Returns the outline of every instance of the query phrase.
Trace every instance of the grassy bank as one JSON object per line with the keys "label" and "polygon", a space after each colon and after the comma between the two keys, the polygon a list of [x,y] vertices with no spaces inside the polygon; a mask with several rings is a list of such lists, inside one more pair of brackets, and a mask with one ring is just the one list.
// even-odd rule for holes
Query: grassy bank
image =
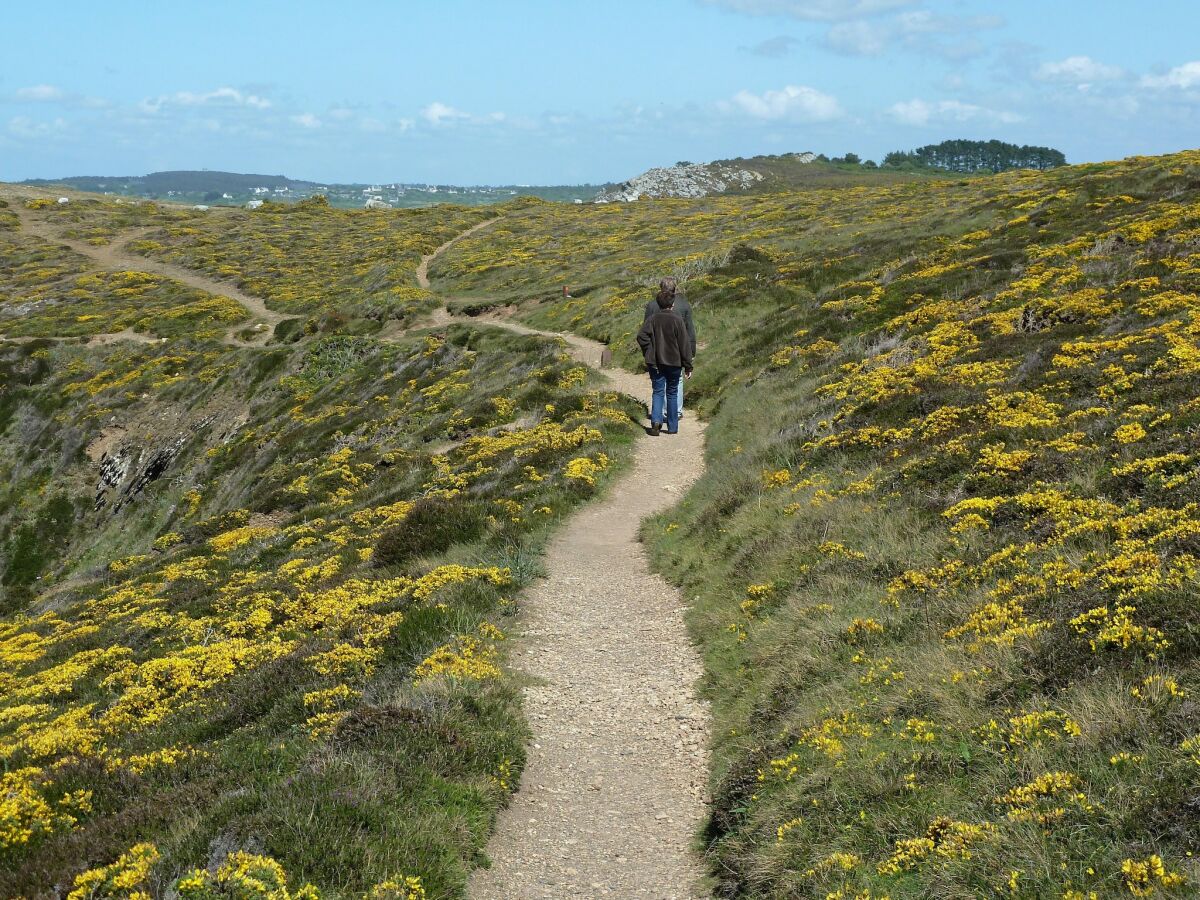
{"label": "grassy bank", "polygon": [[[646,536],[660,565],[694,602],[690,624],[708,662],[707,692],[716,710],[715,805],[705,843],[721,896],[890,897],[1184,895],[1194,883],[1197,691],[1197,423],[1200,158],[1193,154],[879,190],[583,211],[541,209],[508,223],[504,256],[490,263],[481,242],[466,241],[435,272],[449,283],[522,300],[517,314],[613,340],[618,355],[626,354],[650,281],[672,271],[684,274],[706,349],[699,355],[692,397],[711,415],[709,472],[680,508],[648,526]],[[568,257],[584,291],[573,300],[552,293]]]}
{"label": "grassy bank", "polygon": [[[561,518],[603,486],[625,457],[632,435],[629,407],[547,341],[461,326],[386,342],[334,330],[298,329],[263,349],[233,350],[200,333],[155,344],[0,343],[0,543],[4,584],[0,609],[0,895],[126,896],[135,890],[202,898],[248,889],[256,878],[283,896],[303,896],[309,883],[325,896],[458,897],[522,768],[525,731],[515,686],[501,674],[505,635],[518,592],[537,573],[539,548]],[[33,334],[51,332],[74,299],[24,311],[19,322]],[[114,331],[127,299],[95,299],[100,331]],[[53,261],[75,278],[92,277],[85,264],[62,251]],[[48,246],[19,232],[4,232],[28,252],[49,253]],[[3,303],[23,302],[30,290],[19,283]]]}

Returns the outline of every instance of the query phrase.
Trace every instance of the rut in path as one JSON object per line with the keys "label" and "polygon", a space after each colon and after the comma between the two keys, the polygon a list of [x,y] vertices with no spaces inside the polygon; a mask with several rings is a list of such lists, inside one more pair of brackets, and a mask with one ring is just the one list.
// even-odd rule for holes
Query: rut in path
{"label": "rut in path", "polygon": [[[12,206],[21,223],[22,230],[48,241],[68,248],[91,259],[105,269],[114,270],[126,269],[155,274],[176,280],[209,294],[227,297],[236,301],[248,310],[261,327],[253,340],[241,340],[236,333],[246,328],[248,323],[242,322],[231,327],[222,342],[234,346],[257,346],[267,342],[280,322],[294,318],[268,309],[262,299],[245,293],[228,283],[199,274],[192,270],[131,253],[125,249],[128,244],[144,235],[151,228],[139,228],[122,234],[119,240],[101,247],[56,235],[48,224],[34,219],[21,206]],[[92,343],[105,343],[125,338],[155,343],[158,338],[142,336],[130,338],[131,332],[126,331],[107,335],[95,336]]]}

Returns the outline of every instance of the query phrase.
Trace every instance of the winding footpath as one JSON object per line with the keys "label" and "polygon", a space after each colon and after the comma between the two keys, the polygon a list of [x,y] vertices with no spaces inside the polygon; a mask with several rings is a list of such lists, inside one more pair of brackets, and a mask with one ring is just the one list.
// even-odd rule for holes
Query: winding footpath
{"label": "winding footpath", "polygon": [[[694,694],[703,666],[687,634],[679,592],[651,571],[637,533],[641,519],[674,505],[703,470],[703,424],[687,417],[677,435],[639,438],[632,465],[600,500],[580,509],[551,543],[544,558],[547,577],[525,593],[511,655],[513,665],[528,678],[524,705],[533,733],[520,789],[500,817],[488,851],[492,865],[475,873],[469,892],[477,900],[520,900],[573,897],[701,898],[700,867],[692,848],[706,809],[708,709]],[[573,335],[554,335],[499,321],[493,324],[515,331],[563,338],[575,359],[596,366],[603,346]],[[604,369],[612,387],[640,399],[648,395],[648,378]]]}
{"label": "winding footpath", "polygon": [[[526,679],[525,708],[533,733],[520,788],[500,815],[488,852],[491,865],[472,876],[469,893],[476,900],[534,900],[538,898],[599,897],[689,900],[708,896],[694,844],[707,807],[709,710],[694,692],[703,667],[686,631],[679,592],[650,570],[638,533],[641,519],[674,505],[704,470],[704,425],[689,414],[677,435],[638,438],[632,463],[598,500],[579,509],[549,545],[544,562],[546,576],[523,595],[518,625],[510,643],[511,663]],[[286,317],[267,309],[261,300],[192,271],[127,253],[123,248],[141,232],[126,233],[119,242],[100,248],[57,236],[24,215],[22,225],[43,238],[86,255],[106,268],[128,268],[168,276],[207,292],[231,297],[250,309],[267,327],[257,342],[235,338],[245,323],[230,330],[226,342],[237,346],[262,345]],[[600,371],[614,389],[644,402],[650,391],[646,376],[600,367],[603,345],[576,335],[545,332],[496,318],[461,319],[442,308],[433,316],[433,327],[459,321],[562,341],[573,358]],[[497,222],[487,219],[423,257],[415,275],[419,284],[429,289],[428,265],[461,238]],[[158,340],[131,332],[93,336],[95,342]]]}
{"label": "winding footpath", "polygon": [[[545,556],[546,577],[523,595],[518,628],[511,645],[511,662],[527,679],[525,710],[533,732],[520,789],[501,813],[488,852],[492,867],[476,871],[468,891],[475,900],[526,900],[574,897],[652,898],[670,900],[708,896],[693,846],[707,803],[709,711],[694,693],[703,666],[687,634],[679,592],[650,570],[638,533],[641,519],[674,505],[703,471],[704,426],[689,415],[677,435],[639,438],[631,465],[600,500],[580,509],[551,543]],[[576,335],[542,332],[506,320],[474,320],[516,332],[563,340],[574,359],[599,369],[603,345]],[[614,389],[644,401],[649,395],[648,377],[613,369],[600,370]],[[428,288],[428,266],[450,243],[424,259],[418,275]]]}
{"label": "winding footpath", "polygon": [[[137,228],[124,233],[110,244],[99,246],[57,235],[46,222],[37,220],[18,204],[10,207],[17,214],[23,231],[87,257],[105,270],[132,270],[154,274],[173,279],[206,293],[233,299],[247,309],[255,322],[240,322],[230,328],[222,341],[230,346],[260,346],[268,341],[279,323],[295,317],[270,310],[262,299],[245,293],[230,284],[175,265],[131,253],[126,249],[127,245],[145,235],[152,228]],[[109,343],[123,338],[153,344],[161,339],[127,331],[93,336],[90,343]],[[237,334],[248,327],[254,327],[258,330],[252,340],[242,340]]]}

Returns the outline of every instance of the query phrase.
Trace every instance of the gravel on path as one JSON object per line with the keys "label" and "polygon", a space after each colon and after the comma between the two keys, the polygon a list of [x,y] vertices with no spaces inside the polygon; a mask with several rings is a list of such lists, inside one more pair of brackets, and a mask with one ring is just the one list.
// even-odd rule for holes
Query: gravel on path
{"label": "gravel on path", "polygon": [[[477,900],[526,900],[569,897],[692,898],[708,896],[694,845],[707,805],[709,710],[695,691],[703,666],[687,635],[679,592],[650,571],[638,534],[641,518],[675,504],[703,469],[704,425],[689,415],[677,435],[641,438],[631,467],[600,500],[579,510],[549,547],[544,561],[548,576],[525,593],[511,657],[513,665],[531,681],[525,692],[525,709],[534,734],[520,788],[500,817],[488,851],[492,867],[476,871],[468,893]],[[574,335],[552,335],[506,321],[489,322],[519,332],[563,338],[574,358],[597,367],[603,346]],[[641,399],[649,395],[649,377],[605,369],[614,387]]]}

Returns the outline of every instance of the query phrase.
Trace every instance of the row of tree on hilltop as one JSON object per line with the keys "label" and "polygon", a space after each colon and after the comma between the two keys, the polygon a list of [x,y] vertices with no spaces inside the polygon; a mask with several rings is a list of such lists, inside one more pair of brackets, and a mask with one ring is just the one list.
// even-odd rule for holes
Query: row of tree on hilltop
{"label": "row of tree on hilltop", "polygon": [[964,173],[997,172],[1020,168],[1043,170],[1065,165],[1067,160],[1062,152],[1048,147],[1012,144],[997,140],[982,141],[955,139],[924,146],[911,151],[896,151],[888,153],[883,160],[883,166],[894,168],[930,168]]}

